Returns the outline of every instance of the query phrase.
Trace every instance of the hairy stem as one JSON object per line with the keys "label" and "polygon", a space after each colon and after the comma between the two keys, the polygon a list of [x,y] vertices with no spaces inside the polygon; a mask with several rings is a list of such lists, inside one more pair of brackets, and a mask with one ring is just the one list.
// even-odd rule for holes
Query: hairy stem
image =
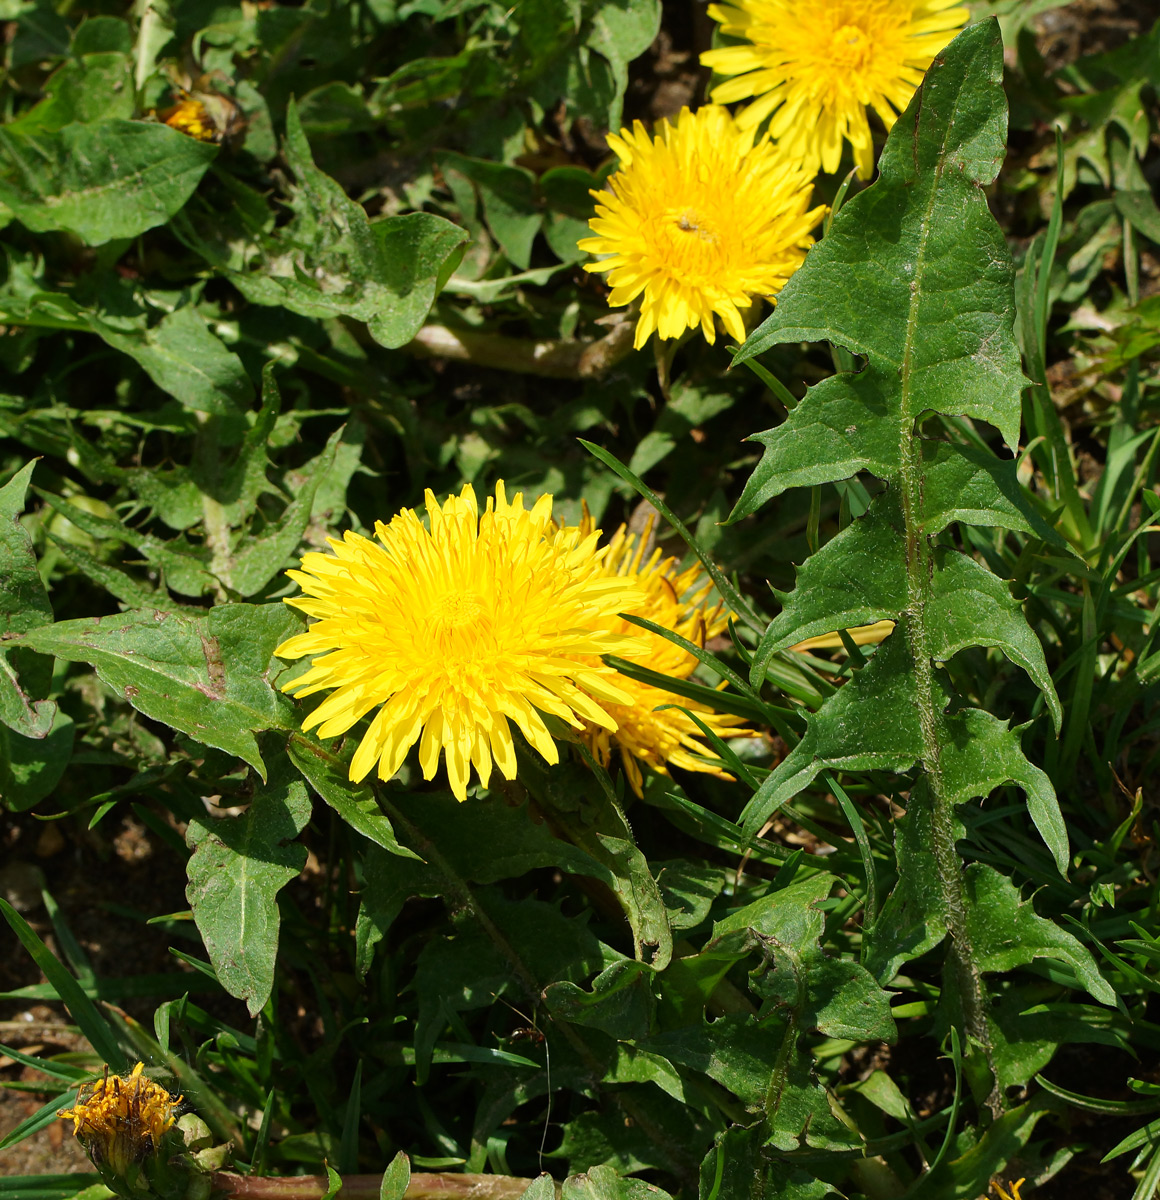
{"label": "hairy stem", "polygon": [[[945,911],[949,939],[948,962],[959,992],[965,1041],[982,1047],[990,1064],[991,1054],[981,974],[977,966],[968,930],[961,865],[956,847],[953,805],[948,795],[941,762],[939,730],[941,699],[935,680],[927,623],[926,605],[934,570],[930,543],[921,522],[923,487],[922,446],[912,409],[913,381],[913,355],[917,331],[919,294],[931,218],[929,209],[924,220],[914,281],[911,286],[906,342],[901,366],[902,416],[900,435],[900,502],[905,528],[907,579],[906,633],[914,663],[926,788],[915,791],[931,809],[931,850],[935,859]],[[997,1114],[1002,1108],[1002,1098],[995,1089],[987,1102]],[[931,190],[932,203],[938,187]]]}

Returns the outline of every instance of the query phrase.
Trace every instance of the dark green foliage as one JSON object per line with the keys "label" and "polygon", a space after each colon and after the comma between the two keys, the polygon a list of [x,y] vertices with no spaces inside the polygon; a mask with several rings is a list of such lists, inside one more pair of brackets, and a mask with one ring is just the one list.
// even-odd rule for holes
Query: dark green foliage
{"label": "dark green foliage", "polygon": [[[995,0],[943,54],[884,144],[875,181],[818,188],[837,208],[827,232],[735,358],[695,337],[679,344],[658,374],[575,247],[611,169],[603,132],[693,102],[699,28],[656,0],[310,0],[303,4],[47,5],[9,5],[0,97],[0,789],[15,859],[36,858],[48,879],[21,912],[0,900],[9,1004],[62,1001],[93,1052],[2,1052],[48,1080],[4,1079],[47,1100],[0,1142],[1,1150],[51,1125],[81,1080],[143,1060],[256,1175],[382,1174],[382,1200],[403,1200],[415,1171],[519,1176],[527,1200],[886,1200],[981,1196],[1020,1177],[1065,1197],[1102,1169],[1145,1200],[1159,1175],[1156,828],[1150,790],[1160,730],[1155,538],[1160,307],[1154,294],[1157,31],[1089,59],[1045,66],[1033,37],[1035,15],[1064,6]],[[456,799],[409,762],[392,782],[349,781],[354,741],[306,733],[275,646],[304,627],[285,573],[306,551],[472,482],[482,496],[501,478],[575,521],[585,503],[605,532],[658,511],[662,552],[700,557],[736,621],[672,693],[743,717],[762,738],[712,743],[733,778],[648,772],[636,798],[615,755],[604,770],[560,731],[561,763],[551,769],[521,745],[518,777]],[[22,1200],[67,1200],[96,1177],[51,1175],[0,1186]],[[161,123],[186,92],[205,103],[212,145]],[[120,838],[146,848],[150,891],[127,886]],[[847,629],[894,621],[882,643],[858,645]],[[793,649],[832,633],[842,650]]]}

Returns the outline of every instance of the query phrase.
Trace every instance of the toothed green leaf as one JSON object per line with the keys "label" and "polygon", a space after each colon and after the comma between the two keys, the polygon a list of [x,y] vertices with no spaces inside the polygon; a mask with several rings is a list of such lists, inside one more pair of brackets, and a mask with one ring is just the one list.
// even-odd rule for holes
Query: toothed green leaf
{"label": "toothed green leaf", "polygon": [[812,387],[781,425],[750,438],[766,448],[729,520],[734,521],[750,514],[789,488],[814,485],[845,479],[864,469],[886,480],[898,473],[900,407],[896,370],[881,371],[873,363],[859,375],[839,374]]}
{"label": "toothed green leaf", "polygon": [[901,631],[896,630],[881,646],[871,661],[809,717],[807,729],[800,742],[769,776],[749,802],[742,817],[745,832],[752,837],[781,805],[799,793],[827,768],[848,771],[882,770],[905,771],[922,756],[922,739],[915,699],[913,660]]}
{"label": "toothed green leaf", "polygon": [[1069,844],[1067,830],[1049,777],[1025,757],[1020,744],[1021,727],[1010,729],[1006,722],[978,709],[968,709],[940,719],[944,730],[942,762],[949,800],[956,803],[987,795],[995,788],[1009,782],[1017,784],[1026,794],[1029,813],[1062,874],[1066,876],[1069,862]]}
{"label": "toothed green leaf", "polygon": [[1100,973],[1090,952],[1070,933],[1036,913],[1031,901],[1022,899],[1014,883],[987,865],[974,862],[966,870],[966,888],[969,899],[968,926],[980,970],[987,972],[1007,971],[1038,958],[1053,959],[1067,964],[1094,998],[1104,1004],[1115,1005],[1116,993]]}
{"label": "toothed green leaf", "polygon": [[999,648],[1010,661],[1023,668],[1042,691],[1058,733],[1062,724],[1062,710],[1039,641],[1025,620],[1020,605],[1011,597],[1008,585],[976,561],[944,547],[936,551],[932,593],[928,606],[927,620],[935,636],[929,652],[936,661],[943,662],[967,646],[993,646]]}
{"label": "toothed green leaf", "polygon": [[757,651],[751,671],[751,683],[760,687],[769,659],[778,652],[804,639],[886,619],[896,619],[907,605],[907,588],[904,537],[892,494],[877,497],[864,517],[846,528],[817,551],[798,570],[795,590],[784,599],[784,607],[769,627]]}
{"label": "toothed green leaf", "polygon": [[946,904],[931,851],[932,813],[927,781],[921,778],[910,792],[906,814],[895,821],[895,847],[898,869],[898,881],[875,923],[865,934],[866,943],[863,963],[875,978],[884,985],[890,982],[904,963],[920,956],[939,945],[946,936]]}
{"label": "toothed green leaf", "polygon": [[1000,459],[977,447],[945,442],[928,442],[923,446],[924,478],[922,525],[928,536],[936,535],[953,522],[985,526],[995,526],[1030,534],[1056,546],[1062,546],[1066,543],[1038,514],[1018,481],[1015,460]]}

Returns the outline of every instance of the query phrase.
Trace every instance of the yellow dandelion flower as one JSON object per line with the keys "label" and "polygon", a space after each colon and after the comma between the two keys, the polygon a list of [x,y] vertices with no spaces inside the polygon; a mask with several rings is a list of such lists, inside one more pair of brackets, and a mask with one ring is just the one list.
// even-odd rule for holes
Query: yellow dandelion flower
{"label": "yellow dandelion flower", "polygon": [[541,496],[529,511],[520,492],[509,503],[502,481],[481,514],[471,486],[439,505],[430,490],[426,494],[429,529],[410,508],[375,528],[377,543],[352,531],[329,543],[334,554],[308,553],[300,570],[288,572],[305,594],[287,601],[316,619],[307,632],[290,638],[274,651],[282,658],[316,657],[309,670],[283,687],[299,696],[335,689],[302,723],[327,738],[344,733],[373,709],[378,709],[350,764],[350,779],[361,782],[377,763],[380,779],[393,777],[416,740],[424,778],[432,779],[443,754],[453,794],[463,801],[472,765],[486,787],[494,763],[508,780],[516,777],[516,760],[509,720],[550,764],[558,761],[558,751],[541,714],[549,714],[579,730],[585,721],[610,730],[617,726],[607,706],[631,702],[617,674],[594,657],[632,652],[639,640],[609,630],[607,621],[638,599],[636,583],[603,572],[597,531],[555,526],[550,495]]}
{"label": "yellow dandelion flower", "polygon": [[115,1175],[124,1176],[130,1167],[158,1149],[163,1135],[175,1124],[177,1108],[183,1097],[173,1098],[163,1087],[143,1076],[143,1063],[138,1062],[128,1077],[106,1075],[103,1079],[82,1089],[74,1106],[57,1114],[63,1119],[73,1119],[75,1133],[96,1165],[105,1166]]}
{"label": "yellow dandelion flower", "polygon": [[888,130],[909,102],[933,58],[955,37],[970,15],[956,0],[787,0],[736,0],[709,6],[709,14],[721,24],[721,33],[743,39],[745,44],[718,48],[701,54],[701,63],[726,76],[736,76],[711,91],[714,103],[727,104],[754,98],[737,116],[742,128],[754,128],[773,113],[769,133],[789,155],[802,161],[812,173],[820,167],[830,174],[838,170],[843,139],[851,144],[859,174],[866,179],[873,170],[873,145],[865,107],[872,107]]}
{"label": "yellow dandelion flower", "polygon": [[221,140],[221,134],[209,113],[205,104],[187,95],[173,106],[157,113],[163,123],[197,140],[207,142],[217,142]]}
{"label": "yellow dandelion flower", "polygon": [[[666,776],[668,764],[729,779],[724,771],[701,758],[713,756],[697,724],[677,707],[656,711],[659,706],[678,705],[695,713],[705,726],[722,738],[757,737],[738,716],[717,713],[705,705],[661,688],[621,676],[621,686],[631,694],[629,702],[611,704],[608,710],[616,722],[615,731],[590,725],[585,730],[586,745],[603,767],[609,764],[613,744],[619,749],[628,782],[638,796],[642,795],[641,763]],[[655,548],[646,560],[644,554],[652,523],[639,540],[622,526],[612,538],[602,569],[608,576],[635,581],[643,591],[643,599],[626,611],[672,631],[699,646],[726,629],[729,616],[722,603],[707,609],[704,604],[711,590],[698,565],[679,572],[676,558],[661,559],[661,551]],[[676,679],[687,679],[698,665],[696,657],[658,635],[644,631],[646,643],[639,652],[622,655],[627,661]],[[643,632],[618,616],[609,625],[618,633]]]}
{"label": "yellow dandelion flower", "polygon": [[634,344],[639,349],[655,330],[662,339],[676,338],[698,325],[710,343],[715,341],[714,314],[738,343],[746,337],[740,310],[750,307],[754,296],[774,297],[803,260],[824,207],[809,209],[814,174],[787,160],[766,136],[754,145],[754,130],[741,130],[724,108],[706,105],[694,113],[683,108],[675,126],[662,120],[658,137],[651,139],[640,122],[607,140],[621,162],[608,191],[591,193],[599,203],[590,227],[595,235],[578,242],[580,248],[603,258],[584,269],[608,274],[610,306],[627,305],[644,293]]}

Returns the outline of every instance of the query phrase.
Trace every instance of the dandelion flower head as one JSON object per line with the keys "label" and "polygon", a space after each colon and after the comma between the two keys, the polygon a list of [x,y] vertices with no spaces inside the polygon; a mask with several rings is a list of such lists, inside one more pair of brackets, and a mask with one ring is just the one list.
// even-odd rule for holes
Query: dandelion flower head
{"label": "dandelion flower head", "polygon": [[[632,694],[629,702],[608,707],[617,724],[615,731],[589,725],[584,740],[601,766],[609,765],[613,744],[619,749],[628,782],[638,796],[642,794],[642,764],[665,776],[668,763],[686,769],[731,778],[707,759],[714,754],[701,740],[703,732],[682,708],[692,711],[707,728],[722,738],[757,737],[738,716],[718,713],[705,705],[650,684],[621,675],[621,685]],[[647,527],[639,540],[622,526],[612,538],[602,569],[610,576],[636,581],[645,595],[628,612],[672,631],[700,647],[727,627],[729,615],[722,604],[705,605],[711,589],[698,564],[681,572],[674,557],[662,559],[659,547],[644,557],[651,530]],[[621,656],[633,664],[679,680],[689,679],[699,662],[694,655],[660,636],[646,631],[646,643],[640,652]],[[617,632],[641,631],[618,616],[610,625]],[[681,706],[656,710],[665,705]]]}
{"label": "dandelion flower head", "polygon": [[143,1075],[143,1063],[138,1062],[128,1077],[106,1075],[103,1079],[81,1090],[74,1106],[59,1113],[59,1117],[73,1120],[75,1133],[96,1165],[106,1165],[115,1175],[124,1176],[130,1166],[157,1150],[163,1136],[175,1123],[177,1108],[183,1097],[173,1098],[164,1088]]}
{"label": "dandelion flower head", "polygon": [[709,6],[709,14],[721,24],[721,32],[744,42],[703,52],[700,61],[720,75],[736,77],[712,89],[712,100],[719,105],[751,100],[737,116],[740,126],[753,129],[772,114],[769,132],[786,152],[802,161],[812,174],[820,167],[830,174],[838,171],[843,141],[851,143],[859,174],[866,179],[873,170],[873,144],[865,108],[872,107],[888,130],[909,102],[933,58],[954,38],[969,17],[968,10],[952,0],[788,0],[736,0]]}
{"label": "dandelion flower head", "polygon": [[197,140],[205,142],[216,142],[222,140],[219,131],[203,102],[185,95],[178,103],[158,114],[164,123],[172,128]]}
{"label": "dandelion flower head", "polygon": [[650,137],[640,122],[607,139],[620,161],[607,192],[593,192],[598,204],[590,225],[594,235],[579,242],[579,248],[604,257],[584,269],[607,274],[612,307],[626,305],[643,295],[634,344],[639,349],[655,330],[661,339],[672,339],[699,325],[709,343],[715,341],[715,315],[738,343],[746,339],[741,310],[750,307],[754,296],[773,297],[802,262],[824,208],[810,208],[813,174],[785,157],[766,136],[754,144],[754,129],[741,130],[726,109],[708,105],[693,112],[683,108],[674,126],[664,119],[655,138]]}
{"label": "dandelion flower head", "polygon": [[558,751],[543,718],[546,713],[579,730],[587,723],[615,730],[608,706],[631,702],[616,672],[599,661],[599,655],[631,652],[640,641],[608,627],[615,614],[638,601],[636,582],[603,571],[597,532],[553,523],[550,494],[526,510],[521,492],[509,501],[501,481],[482,512],[470,485],[441,504],[427,491],[428,526],[409,508],[375,528],[376,542],[352,531],[329,543],[334,554],[307,553],[300,571],[288,571],[304,593],[286,601],[316,619],[308,630],[277,647],[280,658],[315,656],[311,667],[283,688],[300,696],[335,689],[302,723],[327,738],[342,734],[377,708],[350,764],[350,779],[361,782],[377,764],[379,779],[393,777],[416,741],[424,778],[432,779],[443,756],[453,794],[464,801],[472,766],[486,787],[494,764],[508,780],[516,776],[516,757],[509,721],[550,764],[558,761]]}

